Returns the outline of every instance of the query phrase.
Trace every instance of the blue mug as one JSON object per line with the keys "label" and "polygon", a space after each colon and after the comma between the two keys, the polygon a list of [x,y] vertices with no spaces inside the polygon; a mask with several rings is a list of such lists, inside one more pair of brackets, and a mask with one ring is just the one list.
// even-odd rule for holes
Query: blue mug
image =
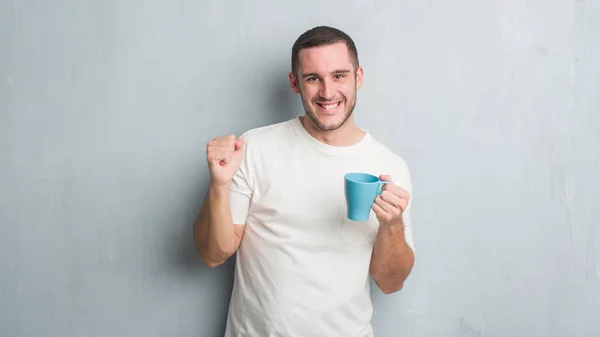
{"label": "blue mug", "polygon": [[349,173],[344,176],[344,183],[346,204],[347,208],[346,211],[348,219],[355,221],[368,221],[371,209],[376,197],[382,193],[382,186],[387,182],[381,180],[376,176],[365,173]]}

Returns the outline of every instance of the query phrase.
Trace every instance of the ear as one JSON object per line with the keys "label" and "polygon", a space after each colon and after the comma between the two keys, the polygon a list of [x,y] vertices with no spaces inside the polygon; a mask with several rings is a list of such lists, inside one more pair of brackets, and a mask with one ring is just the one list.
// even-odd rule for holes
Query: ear
{"label": "ear", "polygon": [[288,74],[290,86],[293,92],[297,94],[301,93],[300,92],[299,83],[296,77],[293,73],[294,72],[289,72],[289,74]]}
{"label": "ear", "polygon": [[356,87],[358,91],[361,87],[363,82],[363,76],[364,74],[362,66],[359,66],[356,72]]}

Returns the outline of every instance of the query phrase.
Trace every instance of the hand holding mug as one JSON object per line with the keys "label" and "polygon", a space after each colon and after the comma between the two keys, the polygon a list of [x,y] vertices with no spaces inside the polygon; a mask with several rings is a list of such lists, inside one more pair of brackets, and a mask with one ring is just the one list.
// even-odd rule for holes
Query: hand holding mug
{"label": "hand holding mug", "polygon": [[376,197],[372,207],[381,225],[403,225],[402,218],[403,213],[407,207],[410,199],[410,195],[408,191],[399,186],[395,185],[392,181],[390,176],[386,175],[380,175],[379,179],[384,182],[381,193]]}

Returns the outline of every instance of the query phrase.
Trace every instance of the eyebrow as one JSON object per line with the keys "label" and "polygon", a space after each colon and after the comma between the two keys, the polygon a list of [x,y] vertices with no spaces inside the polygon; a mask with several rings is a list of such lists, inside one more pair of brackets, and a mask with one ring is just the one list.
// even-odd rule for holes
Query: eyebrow
{"label": "eyebrow", "polygon": [[[330,73],[333,75],[334,74],[347,74],[351,72],[350,70],[336,70]],[[316,73],[307,73],[309,74],[305,74],[301,77],[305,78],[312,77],[320,77],[320,75]]]}

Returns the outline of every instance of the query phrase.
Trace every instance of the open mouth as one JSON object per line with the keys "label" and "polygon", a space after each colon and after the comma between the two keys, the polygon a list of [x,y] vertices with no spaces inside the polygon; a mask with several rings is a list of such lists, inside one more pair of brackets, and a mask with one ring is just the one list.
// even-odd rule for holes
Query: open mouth
{"label": "open mouth", "polygon": [[317,103],[317,105],[326,111],[332,111],[339,107],[341,103],[341,101],[333,103]]}

